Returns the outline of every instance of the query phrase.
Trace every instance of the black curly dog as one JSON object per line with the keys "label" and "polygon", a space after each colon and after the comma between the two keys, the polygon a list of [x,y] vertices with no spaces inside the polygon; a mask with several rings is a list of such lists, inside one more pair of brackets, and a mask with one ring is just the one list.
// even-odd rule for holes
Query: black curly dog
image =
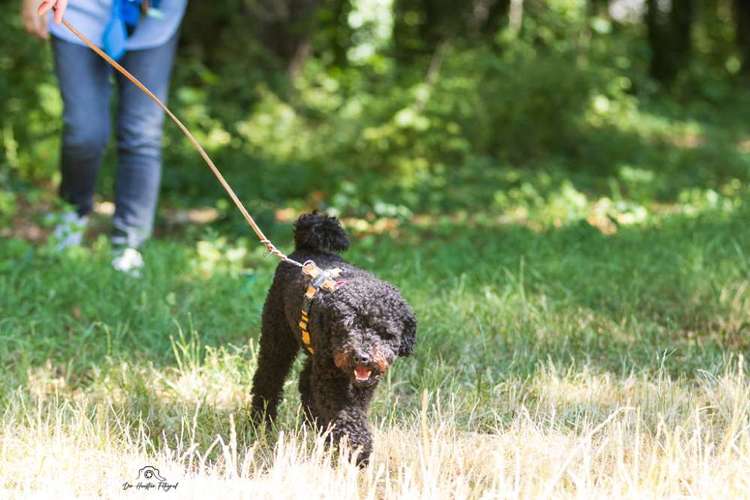
{"label": "black curly dog", "polygon": [[[337,253],[348,249],[349,241],[346,233],[336,218],[316,213],[302,215],[295,224],[295,252],[289,256],[301,263],[311,259],[322,269],[340,268],[342,272],[337,279],[337,288],[331,292],[320,290],[314,298],[310,311],[308,329],[310,333],[313,351],[307,358],[299,380],[301,399],[306,418],[321,430],[330,428],[333,441],[338,442],[345,436],[353,448],[358,450],[357,462],[361,465],[367,464],[372,450],[372,438],[367,419],[368,408],[377,384],[397,356],[408,356],[413,352],[416,339],[416,317],[395,287],[344,261]],[[298,267],[282,262],[277,269],[264,306],[258,365],[253,381],[252,415],[256,422],[274,420],[282,396],[283,384],[297,354],[303,348],[299,323],[304,295],[310,280]]]}

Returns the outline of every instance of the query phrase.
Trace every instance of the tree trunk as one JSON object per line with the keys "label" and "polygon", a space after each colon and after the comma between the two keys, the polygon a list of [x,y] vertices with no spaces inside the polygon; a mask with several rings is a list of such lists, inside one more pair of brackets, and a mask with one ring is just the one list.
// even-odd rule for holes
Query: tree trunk
{"label": "tree trunk", "polygon": [[427,56],[435,53],[442,44],[455,41],[481,44],[493,39],[501,27],[508,23],[520,24],[523,14],[523,0],[470,0],[459,2],[448,0],[394,0],[394,19],[393,40],[396,57],[403,63],[411,63],[415,56]]}
{"label": "tree trunk", "polygon": [[251,11],[261,23],[260,38],[265,47],[281,60],[286,66],[292,77],[299,70],[310,52],[310,41],[316,26],[316,15],[321,0],[266,0],[252,4]]}
{"label": "tree trunk", "polygon": [[524,4],[523,0],[511,0],[509,10],[509,28],[513,33],[518,34],[520,31],[523,24],[523,18]]}
{"label": "tree trunk", "polygon": [[595,16],[597,15],[602,16],[609,17],[609,0],[588,0],[588,4],[587,4],[589,16]]}
{"label": "tree trunk", "polygon": [[470,18],[471,33],[486,39],[492,39],[507,21],[511,0],[472,0],[472,10]]}
{"label": "tree trunk", "polygon": [[695,13],[694,0],[673,0],[669,1],[657,0],[648,0],[647,4],[646,19],[649,43],[651,51],[650,74],[657,80],[668,85],[672,83],[683,68],[689,61],[692,46],[691,39],[691,30]]}
{"label": "tree trunk", "polygon": [[750,2],[747,0],[734,0],[735,7],[736,37],[736,43],[740,52],[742,61],[741,72],[746,76],[750,76]]}

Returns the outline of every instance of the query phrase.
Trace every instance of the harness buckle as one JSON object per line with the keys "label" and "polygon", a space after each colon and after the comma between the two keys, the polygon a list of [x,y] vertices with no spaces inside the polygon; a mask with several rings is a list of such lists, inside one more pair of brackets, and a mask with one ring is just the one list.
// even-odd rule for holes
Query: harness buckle
{"label": "harness buckle", "polygon": [[[336,278],[338,278],[342,272],[340,268],[334,268],[326,270],[321,270],[312,260],[308,260],[303,264],[302,273],[311,278],[311,282],[308,287],[306,295],[310,298],[314,296],[318,289],[324,289],[325,291],[332,292],[336,290],[337,286]],[[314,290],[311,294],[311,289]]]}
{"label": "harness buckle", "polygon": [[310,312],[313,300],[320,289],[330,292],[335,291],[338,285],[337,279],[342,272],[340,268],[336,268],[325,270],[321,270],[312,260],[308,260],[302,266],[302,273],[310,278],[310,282],[306,288],[300,316],[299,326],[302,345],[310,354],[314,353],[311,337],[308,327]]}

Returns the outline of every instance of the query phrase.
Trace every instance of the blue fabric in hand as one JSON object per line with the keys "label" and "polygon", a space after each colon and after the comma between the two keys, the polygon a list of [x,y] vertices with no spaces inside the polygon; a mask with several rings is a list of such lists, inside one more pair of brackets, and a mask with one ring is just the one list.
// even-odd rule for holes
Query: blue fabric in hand
{"label": "blue fabric in hand", "polygon": [[122,18],[127,27],[130,33],[137,25],[140,19],[141,11],[141,0],[124,0],[121,6],[121,12]]}
{"label": "blue fabric in hand", "polygon": [[124,55],[127,37],[127,33],[125,23],[122,18],[121,7],[121,0],[113,0],[112,15],[105,28],[103,35],[103,49],[113,59],[118,60]]}
{"label": "blue fabric in hand", "polygon": [[103,34],[103,46],[106,53],[115,60],[119,60],[124,55],[127,38],[133,33],[139,22],[141,17],[141,11],[143,0],[114,0],[112,6],[112,11],[110,19]]}

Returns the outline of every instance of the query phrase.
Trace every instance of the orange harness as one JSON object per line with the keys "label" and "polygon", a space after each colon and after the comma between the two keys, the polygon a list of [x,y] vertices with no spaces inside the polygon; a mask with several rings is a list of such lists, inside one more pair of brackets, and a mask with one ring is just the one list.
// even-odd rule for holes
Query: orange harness
{"label": "orange harness", "polygon": [[311,337],[308,327],[313,300],[321,289],[328,292],[333,292],[341,284],[335,280],[341,274],[341,269],[337,268],[326,270],[321,270],[313,261],[309,260],[303,264],[302,271],[304,275],[310,277],[310,282],[307,287],[303,300],[300,319],[298,325],[300,329],[301,341],[306,351],[310,354],[314,353]]}

